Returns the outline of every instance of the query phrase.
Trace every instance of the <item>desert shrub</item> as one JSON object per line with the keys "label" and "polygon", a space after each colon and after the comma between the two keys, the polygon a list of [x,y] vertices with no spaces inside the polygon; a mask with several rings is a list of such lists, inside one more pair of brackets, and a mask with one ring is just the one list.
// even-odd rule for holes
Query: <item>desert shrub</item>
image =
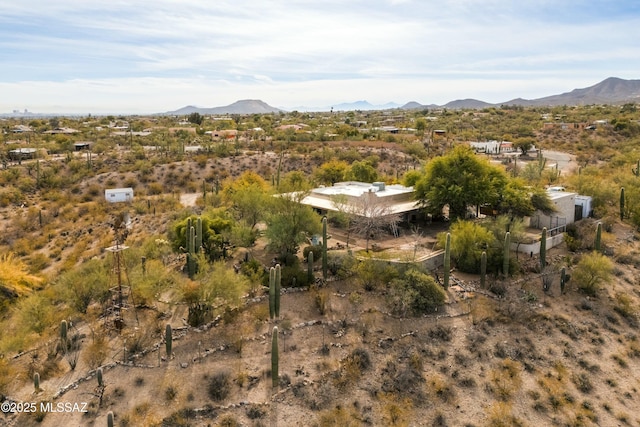
{"label": "desert shrub", "polygon": [[415,269],[410,269],[403,274],[402,278],[392,280],[389,284],[387,295],[387,302],[392,312],[399,315],[404,316],[410,313],[414,315],[418,315],[431,312],[444,303],[446,296],[445,292],[435,281],[432,277]]}
{"label": "desert shrub", "polygon": [[365,371],[371,367],[371,361],[370,356],[367,350],[363,348],[355,348],[348,357],[352,360],[355,366],[361,371]]}
{"label": "desert shrub", "polygon": [[518,362],[508,359],[506,359],[495,369],[491,371],[490,378],[490,383],[488,387],[498,399],[505,402],[509,401],[520,388],[522,381],[520,376],[521,366]]}
{"label": "desert shrub", "polygon": [[164,191],[164,187],[161,183],[157,182],[152,182],[148,184],[147,189],[147,193],[150,195],[158,195],[163,193]]}
{"label": "desert shrub", "polygon": [[355,272],[355,266],[357,262],[356,258],[348,253],[336,252],[333,251],[328,253],[328,269],[331,274],[339,279],[344,279],[353,276]]}
{"label": "desert shrub", "polygon": [[398,277],[398,271],[394,267],[382,262],[370,259],[365,259],[357,264],[355,268],[356,280],[366,291],[372,291],[388,283],[392,280]]}
{"label": "desert shrub", "polygon": [[255,405],[250,405],[246,410],[246,414],[248,418],[253,420],[262,418],[266,415],[266,411],[261,407],[258,405],[253,404]]}
{"label": "desert shrub", "polygon": [[580,290],[586,294],[591,296],[595,296],[600,286],[609,280],[613,272],[613,262],[600,253],[594,252],[589,254],[584,255],[573,270],[572,281],[576,283]]}
{"label": "desert shrub", "polygon": [[588,375],[584,373],[580,373],[580,374],[572,376],[572,380],[580,392],[587,394],[593,390],[593,385]]}
{"label": "desert shrub", "polygon": [[428,335],[430,339],[448,342],[452,340],[452,328],[447,326],[438,325],[430,330],[429,329]]}
{"label": "desert shrub", "polygon": [[89,305],[94,302],[102,302],[106,300],[109,294],[109,272],[104,262],[97,259],[93,259],[84,263],[78,268],[73,269],[66,272],[58,279],[56,285],[67,302],[79,313],[85,313]]}
{"label": "desert shrub", "polygon": [[437,375],[433,375],[428,381],[429,390],[435,397],[439,398],[442,402],[447,403],[451,401],[455,396],[454,388],[445,380],[441,376]]}
{"label": "desert shrub", "polygon": [[107,341],[104,335],[100,334],[95,334],[92,340],[86,347],[84,351],[82,356],[84,361],[91,369],[95,369],[102,365],[108,354],[109,349]]}
{"label": "desert shrub", "polygon": [[221,401],[227,398],[231,390],[231,380],[230,382],[231,374],[227,371],[220,371],[211,376],[208,381],[207,391],[210,398],[215,401]]}
{"label": "desert shrub", "polygon": [[362,425],[359,414],[354,410],[345,408],[337,405],[333,410],[325,411],[318,416],[317,427],[330,427],[334,426],[357,427]]}
{"label": "desert shrub", "polygon": [[318,289],[314,287],[313,294],[314,302],[317,309],[320,315],[325,315],[328,309],[329,292],[325,289]]}
{"label": "desert shrub", "polygon": [[637,308],[633,306],[633,301],[631,297],[627,294],[623,293],[617,293],[615,299],[616,297],[616,302],[614,308],[616,312],[629,321],[635,321],[637,314]]}
{"label": "desert shrub", "polygon": [[223,416],[220,421],[217,425],[217,427],[239,427],[240,425],[236,418],[229,414],[224,416]]}
{"label": "desert shrub", "polygon": [[521,427],[524,425],[522,421],[513,415],[511,404],[503,402],[497,402],[488,408],[487,421],[487,427]]}
{"label": "desert shrub", "polygon": [[313,251],[314,257],[314,261],[318,262],[317,261],[321,260],[322,254],[322,246],[320,245],[310,245],[303,248],[303,257],[305,260],[308,258],[308,254]]}
{"label": "desert shrub", "polygon": [[309,285],[308,276],[306,269],[302,269],[299,261],[295,261],[293,265],[288,265],[282,266],[281,273],[281,279],[282,287],[303,287]]}
{"label": "desert shrub", "polygon": [[164,394],[165,400],[169,401],[173,401],[176,397],[178,393],[178,392],[177,388],[171,385],[166,388],[165,389]]}

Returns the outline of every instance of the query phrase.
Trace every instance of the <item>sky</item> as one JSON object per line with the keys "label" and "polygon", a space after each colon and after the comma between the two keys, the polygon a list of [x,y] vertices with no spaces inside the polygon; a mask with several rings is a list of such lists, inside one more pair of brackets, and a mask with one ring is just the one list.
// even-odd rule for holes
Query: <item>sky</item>
{"label": "sky", "polygon": [[108,0],[0,0],[0,114],[23,109],[38,113],[144,114],[171,111],[190,104],[200,107],[224,106],[242,99],[260,99],[270,105],[289,110],[330,106],[364,99],[373,104],[416,102],[441,105],[457,99],[472,98],[498,104],[519,97],[533,99],[594,85],[608,77],[640,79],[640,2],[633,0],[258,0]]}

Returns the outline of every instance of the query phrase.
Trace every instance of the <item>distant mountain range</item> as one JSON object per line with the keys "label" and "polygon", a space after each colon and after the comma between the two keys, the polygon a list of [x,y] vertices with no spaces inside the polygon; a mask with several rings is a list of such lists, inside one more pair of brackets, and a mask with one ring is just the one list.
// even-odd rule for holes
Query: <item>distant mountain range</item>
{"label": "distant mountain range", "polygon": [[[365,100],[349,103],[342,103],[327,107],[297,107],[290,110],[307,111],[339,111],[400,109],[404,110],[444,108],[455,109],[479,109],[504,105],[513,106],[544,106],[608,104],[640,103],[640,80],[627,80],[611,77],[593,86],[555,95],[530,100],[518,98],[512,100],[494,104],[474,99],[467,99],[455,100],[443,105],[430,104],[426,105],[414,101],[401,105],[392,102],[380,105],[374,105]],[[260,100],[241,100],[227,106],[208,108],[189,106],[163,114],[178,115],[186,115],[196,112],[203,114],[248,114],[275,113],[286,110],[271,106]]]}
{"label": "distant mountain range", "polygon": [[273,107],[260,100],[247,100],[240,100],[226,106],[207,108],[188,106],[162,114],[171,115],[188,115],[195,112],[208,115],[235,114],[253,114],[276,113],[284,110]]}

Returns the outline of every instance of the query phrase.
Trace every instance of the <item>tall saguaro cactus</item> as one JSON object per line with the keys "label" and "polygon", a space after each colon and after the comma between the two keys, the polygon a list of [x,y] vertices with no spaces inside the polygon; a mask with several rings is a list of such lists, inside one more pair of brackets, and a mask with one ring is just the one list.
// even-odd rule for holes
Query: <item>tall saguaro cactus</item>
{"label": "tall saguaro cactus", "polygon": [[107,427],[114,427],[114,415],[112,411],[109,411],[107,415]]}
{"label": "tall saguaro cactus", "polygon": [[503,273],[506,278],[509,274],[510,256],[510,232],[506,232],[505,234],[504,245],[503,252],[504,250],[503,259]]}
{"label": "tall saguaro cactus", "polygon": [[203,229],[202,220],[199,216],[196,221],[195,240],[195,251],[200,252],[202,248],[203,242]]}
{"label": "tall saguaro cactus", "polygon": [[279,263],[275,267],[275,290],[274,311],[275,318],[279,318],[280,313],[281,283],[281,267]]}
{"label": "tall saguaro cactus", "polygon": [[272,387],[275,388],[279,385],[279,357],[278,334],[278,327],[274,326],[272,334],[271,362],[271,367]]}
{"label": "tall saguaro cactus", "polygon": [[323,279],[326,280],[327,278],[328,270],[327,247],[327,219],[325,215],[322,220],[323,233],[322,254],[322,267]]}
{"label": "tall saguaro cactus", "polygon": [[480,273],[481,275],[480,280],[481,288],[485,289],[486,281],[487,260],[487,255],[486,251],[483,251],[481,255],[481,260]]}
{"label": "tall saguaro cactus", "polygon": [[275,317],[275,268],[271,267],[269,271],[269,314],[271,320]]}
{"label": "tall saguaro cactus", "polygon": [[35,372],[33,376],[33,380],[35,392],[37,392],[41,391],[40,386],[40,377],[38,372]]}
{"label": "tall saguaro cactus", "polygon": [[67,321],[63,319],[60,324],[60,345],[62,352],[66,355],[68,348],[68,339],[67,341],[68,333],[68,323]]}
{"label": "tall saguaro cactus", "polygon": [[595,239],[594,248],[597,252],[601,252],[601,248],[602,228],[602,223],[598,221],[596,229],[596,235]]}
{"label": "tall saguaro cactus", "polygon": [[307,262],[308,260],[307,271],[308,281],[310,285],[313,284],[313,271],[314,255],[312,250],[310,250],[308,254]]}
{"label": "tall saguaro cactus", "polygon": [[625,192],[624,187],[621,187],[620,196],[620,217],[621,221],[624,220],[625,212],[624,214],[625,206]]}
{"label": "tall saguaro cactus", "polygon": [[96,372],[96,377],[98,384],[99,387],[102,387],[104,384],[103,376],[103,372],[102,368],[98,368]]}
{"label": "tall saguaro cactus", "polygon": [[562,267],[560,277],[560,284],[561,294],[564,294],[565,286],[567,281],[566,272],[566,268],[564,267]]}
{"label": "tall saguaro cactus", "polygon": [[165,348],[167,357],[170,358],[172,353],[172,329],[170,324],[166,324],[165,335]]}
{"label": "tall saguaro cactus", "polygon": [[445,247],[444,264],[444,289],[448,289],[449,285],[450,267],[451,238],[451,234],[447,232],[446,239]]}
{"label": "tall saguaro cactus", "polygon": [[546,264],[546,254],[547,232],[547,228],[543,226],[540,245],[540,263],[541,271],[545,268]]}

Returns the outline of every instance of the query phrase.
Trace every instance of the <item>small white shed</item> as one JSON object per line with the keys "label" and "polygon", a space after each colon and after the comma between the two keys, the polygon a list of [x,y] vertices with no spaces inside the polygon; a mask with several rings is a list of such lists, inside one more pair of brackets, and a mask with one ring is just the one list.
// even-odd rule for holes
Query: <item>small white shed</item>
{"label": "small white shed", "polygon": [[131,202],[133,199],[133,188],[116,188],[112,189],[105,189],[105,200],[112,203],[121,202]]}

